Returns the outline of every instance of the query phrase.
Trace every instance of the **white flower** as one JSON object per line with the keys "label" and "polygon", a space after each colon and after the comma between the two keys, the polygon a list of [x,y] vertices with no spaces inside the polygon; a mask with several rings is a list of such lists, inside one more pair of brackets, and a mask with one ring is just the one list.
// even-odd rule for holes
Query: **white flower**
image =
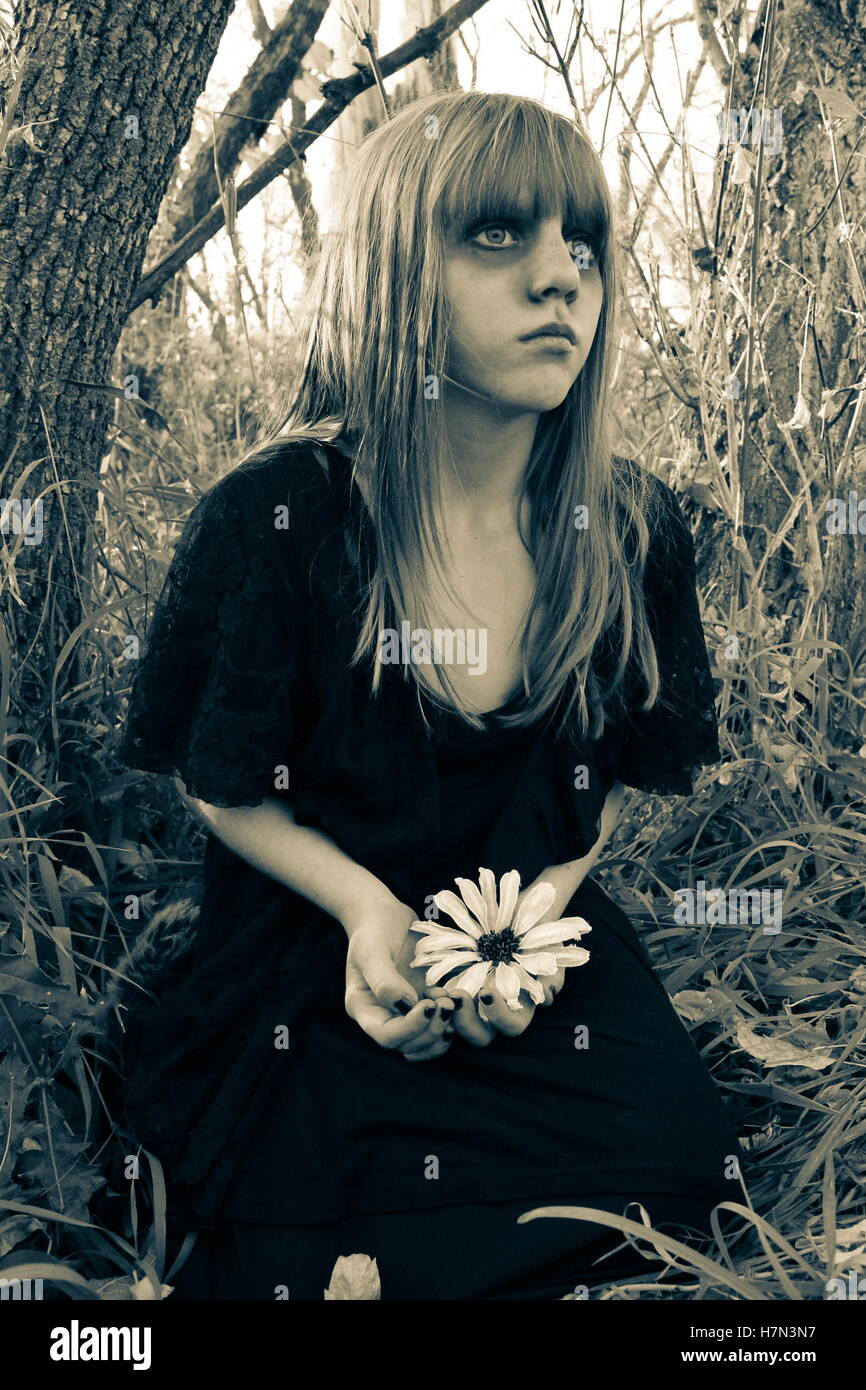
{"label": "white flower", "polygon": [[458,925],[454,928],[427,921],[413,923],[410,929],[423,934],[412,967],[427,967],[426,984],[430,987],[456,971],[444,986],[449,995],[461,990],[474,997],[484,988],[490,976],[511,1010],[520,1009],[519,992],[525,988],[536,1004],[543,1002],[545,990],[536,977],[554,975],[562,967],[585,965],[591,953],[575,943],[592,928],[583,918],[575,917],[549,921],[544,919],[557,894],[553,885],[545,880],[531,886],[515,913],[520,886],[520,874],[516,869],[505,873],[500,880],[498,902],[495,875],[488,869],[479,869],[480,887],[468,879],[455,878],[463,902],[450,889],[435,893],[432,901]]}
{"label": "white flower", "polygon": [[356,1253],[348,1256],[340,1256],[335,1263],[329,1287],[324,1292],[324,1301],[347,1300],[373,1301],[381,1299],[381,1288],[377,1260],[365,1254]]}

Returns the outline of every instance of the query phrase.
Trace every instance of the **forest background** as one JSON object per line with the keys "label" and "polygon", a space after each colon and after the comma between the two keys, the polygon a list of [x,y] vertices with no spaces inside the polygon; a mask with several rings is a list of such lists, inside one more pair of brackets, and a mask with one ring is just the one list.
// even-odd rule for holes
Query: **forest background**
{"label": "forest background", "polygon": [[[613,187],[626,276],[626,318],[615,400],[620,447],[675,488],[693,528],[724,762],[702,771],[691,799],[632,794],[597,876],[629,913],[736,1120],[751,1176],[734,1203],[740,1224],[704,1259],[644,1228],[643,1247],[666,1251],[682,1273],[672,1285],[609,1286],[603,1298],[820,1299],[845,1296],[866,1268],[864,793],[866,786],[866,513],[864,217],[866,210],[866,11],[861,0],[661,0],[657,7],[512,0],[299,1],[277,7],[254,0],[28,0],[0,17],[0,789],[0,1278],[44,1278],[56,1296],[102,1299],[169,1296],[165,1193],[159,1162],[121,1129],[108,1101],[134,940],[162,905],[191,891],[202,836],[167,780],[122,768],[113,754],[146,623],[181,526],[196,498],[244,452],[276,380],[297,359],[292,315],[327,230],[331,182],[346,175],[361,137],[416,95],[457,87],[521,91],[585,122]],[[779,892],[782,924],[675,921],[674,894],[703,882],[712,889]]]}

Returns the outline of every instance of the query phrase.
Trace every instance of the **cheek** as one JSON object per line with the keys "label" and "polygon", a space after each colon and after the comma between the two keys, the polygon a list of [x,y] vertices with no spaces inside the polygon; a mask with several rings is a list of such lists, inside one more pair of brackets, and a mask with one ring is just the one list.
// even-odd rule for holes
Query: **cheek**
{"label": "cheek", "polygon": [[471,336],[473,317],[472,288],[471,283],[460,267],[452,264],[446,267],[443,283],[443,289],[448,310],[448,322],[449,350],[459,350],[459,344]]}
{"label": "cheek", "polygon": [[591,296],[587,296],[587,315],[593,331],[597,328],[603,306],[604,298],[603,288],[600,281]]}

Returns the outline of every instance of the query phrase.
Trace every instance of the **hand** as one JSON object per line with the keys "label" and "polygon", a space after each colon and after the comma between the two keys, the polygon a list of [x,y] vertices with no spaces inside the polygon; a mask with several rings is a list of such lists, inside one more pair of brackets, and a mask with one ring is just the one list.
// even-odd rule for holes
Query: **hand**
{"label": "hand", "polygon": [[[343,923],[349,937],[347,956],[345,1005],[347,1014],[380,1046],[398,1050],[410,1061],[430,1060],[443,1054],[451,1047],[453,1028],[450,1021],[456,1005],[447,996],[435,1002],[425,994],[424,971],[410,966],[416,951],[416,939],[408,928],[417,918],[413,910],[391,895],[360,905]],[[395,1005],[403,1000],[411,1006],[405,1016]]]}
{"label": "hand", "polygon": [[[433,987],[428,990],[431,999],[451,998],[455,1000],[453,1019],[454,1032],[476,1046],[487,1046],[499,1032],[512,1036],[520,1035],[529,1025],[537,1007],[525,990],[521,990],[519,997],[520,1006],[519,1010],[510,1010],[497,987],[488,983],[475,998],[460,990],[449,996],[444,989]],[[561,967],[555,975],[539,980],[545,991],[543,1006],[550,1005],[564,984],[565,968]],[[481,1009],[487,1017],[482,1018]]]}
{"label": "hand", "polygon": [[[518,996],[520,1007],[517,1011],[510,1009],[495,984],[492,972],[479,994],[473,997],[461,990],[449,995],[444,987],[429,987],[427,993],[434,999],[453,998],[457,1005],[453,1017],[454,1032],[475,1046],[488,1046],[498,1032],[514,1037],[525,1031],[533,1017],[537,1006],[524,988]],[[560,967],[554,975],[539,978],[539,984],[544,990],[543,1006],[550,1005],[563,986],[565,978],[565,967]],[[545,914],[545,920],[556,920],[565,903],[559,902],[562,895],[559,891],[550,912]],[[543,872],[538,878],[518,895],[515,911],[532,886],[550,876]]]}

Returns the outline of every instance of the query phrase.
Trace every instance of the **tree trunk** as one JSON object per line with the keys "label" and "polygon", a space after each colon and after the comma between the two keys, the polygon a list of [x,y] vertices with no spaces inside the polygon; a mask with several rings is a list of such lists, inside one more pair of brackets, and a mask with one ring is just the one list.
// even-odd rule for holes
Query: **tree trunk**
{"label": "tree trunk", "polygon": [[[25,708],[38,743],[52,704],[51,682],[61,645],[91,609],[85,545],[95,511],[99,469],[113,399],[107,385],[112,359],[153,226],[177,157],[188,137],[194,108],[205,82],[234,0],[117,0],[98,6],[91,0],[30,0],[21,7],[16,32],[16,60],[24,69],[13,125],[15,129],[0,164],[0,330],[5,350],[0,361],[0,458],[4,459],[3,494],[33,501],[31,539],[7,533],[7,546],[21,540],[16,559],[17,594],[7,577],[5,607],[10,639],[18,644],[15,701]],[[54,694],[55,712],[74,677],[75,661],[66,661]]]}
{"label": "tree trunk", "polygon": [[[712,246],[695,255],[707,272],[705,313],[725,323],[731,398],[709,416],[694,415],[698,457],[706,463],[700,479],[714,491],[715,460],[732,482],[740,468],[744,535],[756,563],[778,529],[787,537],[769,563],[760,597],[745,565],[740,574],[740,604],[758,600],[775,615],[825,609],[829,636],[847,649],[855,665],[861,654],[866,623],[866,560],[862,536],[826,533],[827,502],[853,488],[866,501],[866,449],[864,445],[864,350],[863,210],[866,205],[866,169],[862,148],[863,114],[866,110],[866,10],[847,0],[807,0],[781,10],[767,5],[747,51],[735,60],[730,117],[722,127],[712,204],[707,223],[712,241],[721,198],[720,232]],[[730,575],[733,557],[730,528],[707,525],[700,532],[701,569]],[[735,281],[745,299],[754,284],[754,333],[762,351],[753,353],[751,394],[747,402],[748,323],[741,299],[735,301],[724,284]],[[767,98],[758,82],[761,46],[771,20],[775,21]],[[786,522],[791,503],[808,478],[815,525],[810,524],[808,501]],[[821,104],[827,113],[850,111],[850,118],[833,119],[830,134],[822,119]],[[756,226],[752,205],[758,178],[762,199]],[[717,31],[721,48],[734,52],[729,34]],[[848,683],[847,663],[839,662],[838,674]],[[757,261],[753,280],[751,256],[757,238]],[[815,651],[831,665],[833,654]],[[811,654],[793,655],[795,666]]]}

